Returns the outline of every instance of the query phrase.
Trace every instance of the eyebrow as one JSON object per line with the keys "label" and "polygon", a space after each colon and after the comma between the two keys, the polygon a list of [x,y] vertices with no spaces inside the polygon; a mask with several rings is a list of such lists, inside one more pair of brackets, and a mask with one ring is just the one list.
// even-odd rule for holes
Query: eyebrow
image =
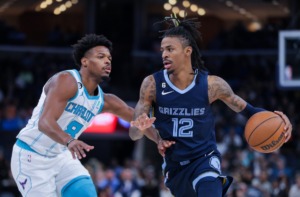
{"label": "eyebrow", "polygon": [[173,45],[168,45],[164,47],[160,47],[160,49],[167,48],[173,47],[171,46]]}

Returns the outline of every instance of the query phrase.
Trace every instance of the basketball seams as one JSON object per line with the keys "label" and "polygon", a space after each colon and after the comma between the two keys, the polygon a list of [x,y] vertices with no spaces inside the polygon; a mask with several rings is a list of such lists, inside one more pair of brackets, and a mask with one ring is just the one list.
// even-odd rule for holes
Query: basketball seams
{"label": "basketball seams", "polygon": [[[269,135],[271,136],[264,141],[257,145],[252,146],[255,147],[259,146],[271,138],[281,127],[281,125],[285,122],[282,120],[279,126],[275,131],[275,132],[272,133],[272,135]],[[282,142],[277,144],[272,151],[269,152],[272,152],[276,150],[283,144],[284,140],[282,140]]]}
{"label": "basketball seams", "polygon": [[[269,118],[268,118],[263,121],[254,128],[251,133],[248,137],[248,139],[246,139],[249,144],[250,141],[250,137],[251,139],[252,133],[253,135],[255,131],[258,127],[266,122],[271,119],[276,118],[279,116],[274,116]],[[273,136],[274,133],[273,132],[271,136]],[[275,131],[276,131],[279,129],[277,128]],[[281,124],[280,122],[280,124],[279,127]],[[257,146],[256,144],[255,146]]]}

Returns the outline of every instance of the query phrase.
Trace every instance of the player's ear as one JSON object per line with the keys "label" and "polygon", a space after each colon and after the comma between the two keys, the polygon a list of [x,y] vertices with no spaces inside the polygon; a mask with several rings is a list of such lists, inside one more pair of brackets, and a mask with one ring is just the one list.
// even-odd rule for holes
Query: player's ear
{"label": "player's ear", "polygon": [[87,63],[88,59],[86,57],[82,57],[81,60],[81,65],[85,67],[87,67]]}
{"label": "player's ear", "polygon": [[189,46],[185,47],[184,51],[185,49],[185,54],[189,56],[191,55],[193,50],[191,46]]}

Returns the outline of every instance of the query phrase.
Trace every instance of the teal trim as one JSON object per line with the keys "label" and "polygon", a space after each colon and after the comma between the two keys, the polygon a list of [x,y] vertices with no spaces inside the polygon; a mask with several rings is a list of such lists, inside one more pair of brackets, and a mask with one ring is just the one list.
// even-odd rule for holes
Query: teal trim
{"label": "teal trim", "polygon": [[16,144],[16,145],[25,150],[27,150],[35,153],[41,156],[49,158],[53,158],[57,156],[50,156],[44,155],[39,153],[33,149],[25,142],[19,139],[17,139]]}
{"label": "teal trim", "polygon": [[17,139],[16,144],[17,145],[21,148],[29,151],[34,152],[38,154],[40,153],[38,153],[34,150],[26,143],[23,141],[19,139]]}
{"label": "teal trim", "polygon": [[95,100],[99,98],[99,93],[97,96],[93,96],[89,95],[88,91],[87,90],[83,84],[81,78],[80,73],[76,70],[74,69],[75,72],[79,78],[81,83],[82,83],[84,89],[84,93],[85,93],[88,99]]}
{"label": "teal trim", "polygon": [[[75,72],[75,74],[75,76],[76,74],[79,78],[81,82],[81,80],[80,76],[77,70],[75,69],[71,70],[67,70],[67,72],[69,72],[76,80],[76,76],[75,77],[73,73]],[[71,98],[68,100],[70,101],[74,100],[78,95],[79,90],[77,89],[76,95],[75,95]],[[73,70],[74,72],[72,72]]]}
{"label": "teal trim", "polygon": [[98,86],[98,90],[100,97],[102,100],[101,105],[99,109],[98,114],[103,110],[104,104],[105,103],[104,98],[104,94],[100,86]]}
{"label": "teal trim", "polygon": [[[72,190],[74,192],[76,192],[77,187],[78,187],[76,183],[77,181],[79,185],[82,185],[82,183],[86,184],[87,183],[91,183],[92,186],[94,186],[93,183],[91,179],[91,177],[84,175],[81,176],[79,176],[73,179],[66,184],[61,190],[61,196],[76,196],[76,194],[72,194]],[[70,191],[69,188],[72,184],[74,188],[70,188],[72,189]],[[88,196],[87,193],[86,195]]]}
{"label": "teal trim", "polygon": [[84,92],[86,95],[88,99],[93,100],[97,100],[99,97],[99,92],[98,95],[94,96],[89,95],[89,94],[86,88],[83,86],[84,88]]}

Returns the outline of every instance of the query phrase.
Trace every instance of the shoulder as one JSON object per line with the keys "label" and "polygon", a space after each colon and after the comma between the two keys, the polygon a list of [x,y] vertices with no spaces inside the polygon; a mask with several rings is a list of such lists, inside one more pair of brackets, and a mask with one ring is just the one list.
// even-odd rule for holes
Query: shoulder
{"label": "shoulder", "polygon": [[76,80],[72,74],[70,72],[66,71],[63,71],[56,74],[48,80],[45,86],[45,92],[47,93],[50,89],[54,89],[59,91],[63,91],[66,93],[70,93],[70,94],[74,93],[74,95],[77,91],[78,87]]}
{"label": "shoulder", "polygon": [[144,78],[142,85],[142,86],[146,86],[147,87],[155,85],[155,81],[154,74],[150,75]]}
{"label": "shoulder", "polygon": [[208,84],[210,85],[219,84],[225,82],[225,80],[218,76],[214,75],[208,75]]}

